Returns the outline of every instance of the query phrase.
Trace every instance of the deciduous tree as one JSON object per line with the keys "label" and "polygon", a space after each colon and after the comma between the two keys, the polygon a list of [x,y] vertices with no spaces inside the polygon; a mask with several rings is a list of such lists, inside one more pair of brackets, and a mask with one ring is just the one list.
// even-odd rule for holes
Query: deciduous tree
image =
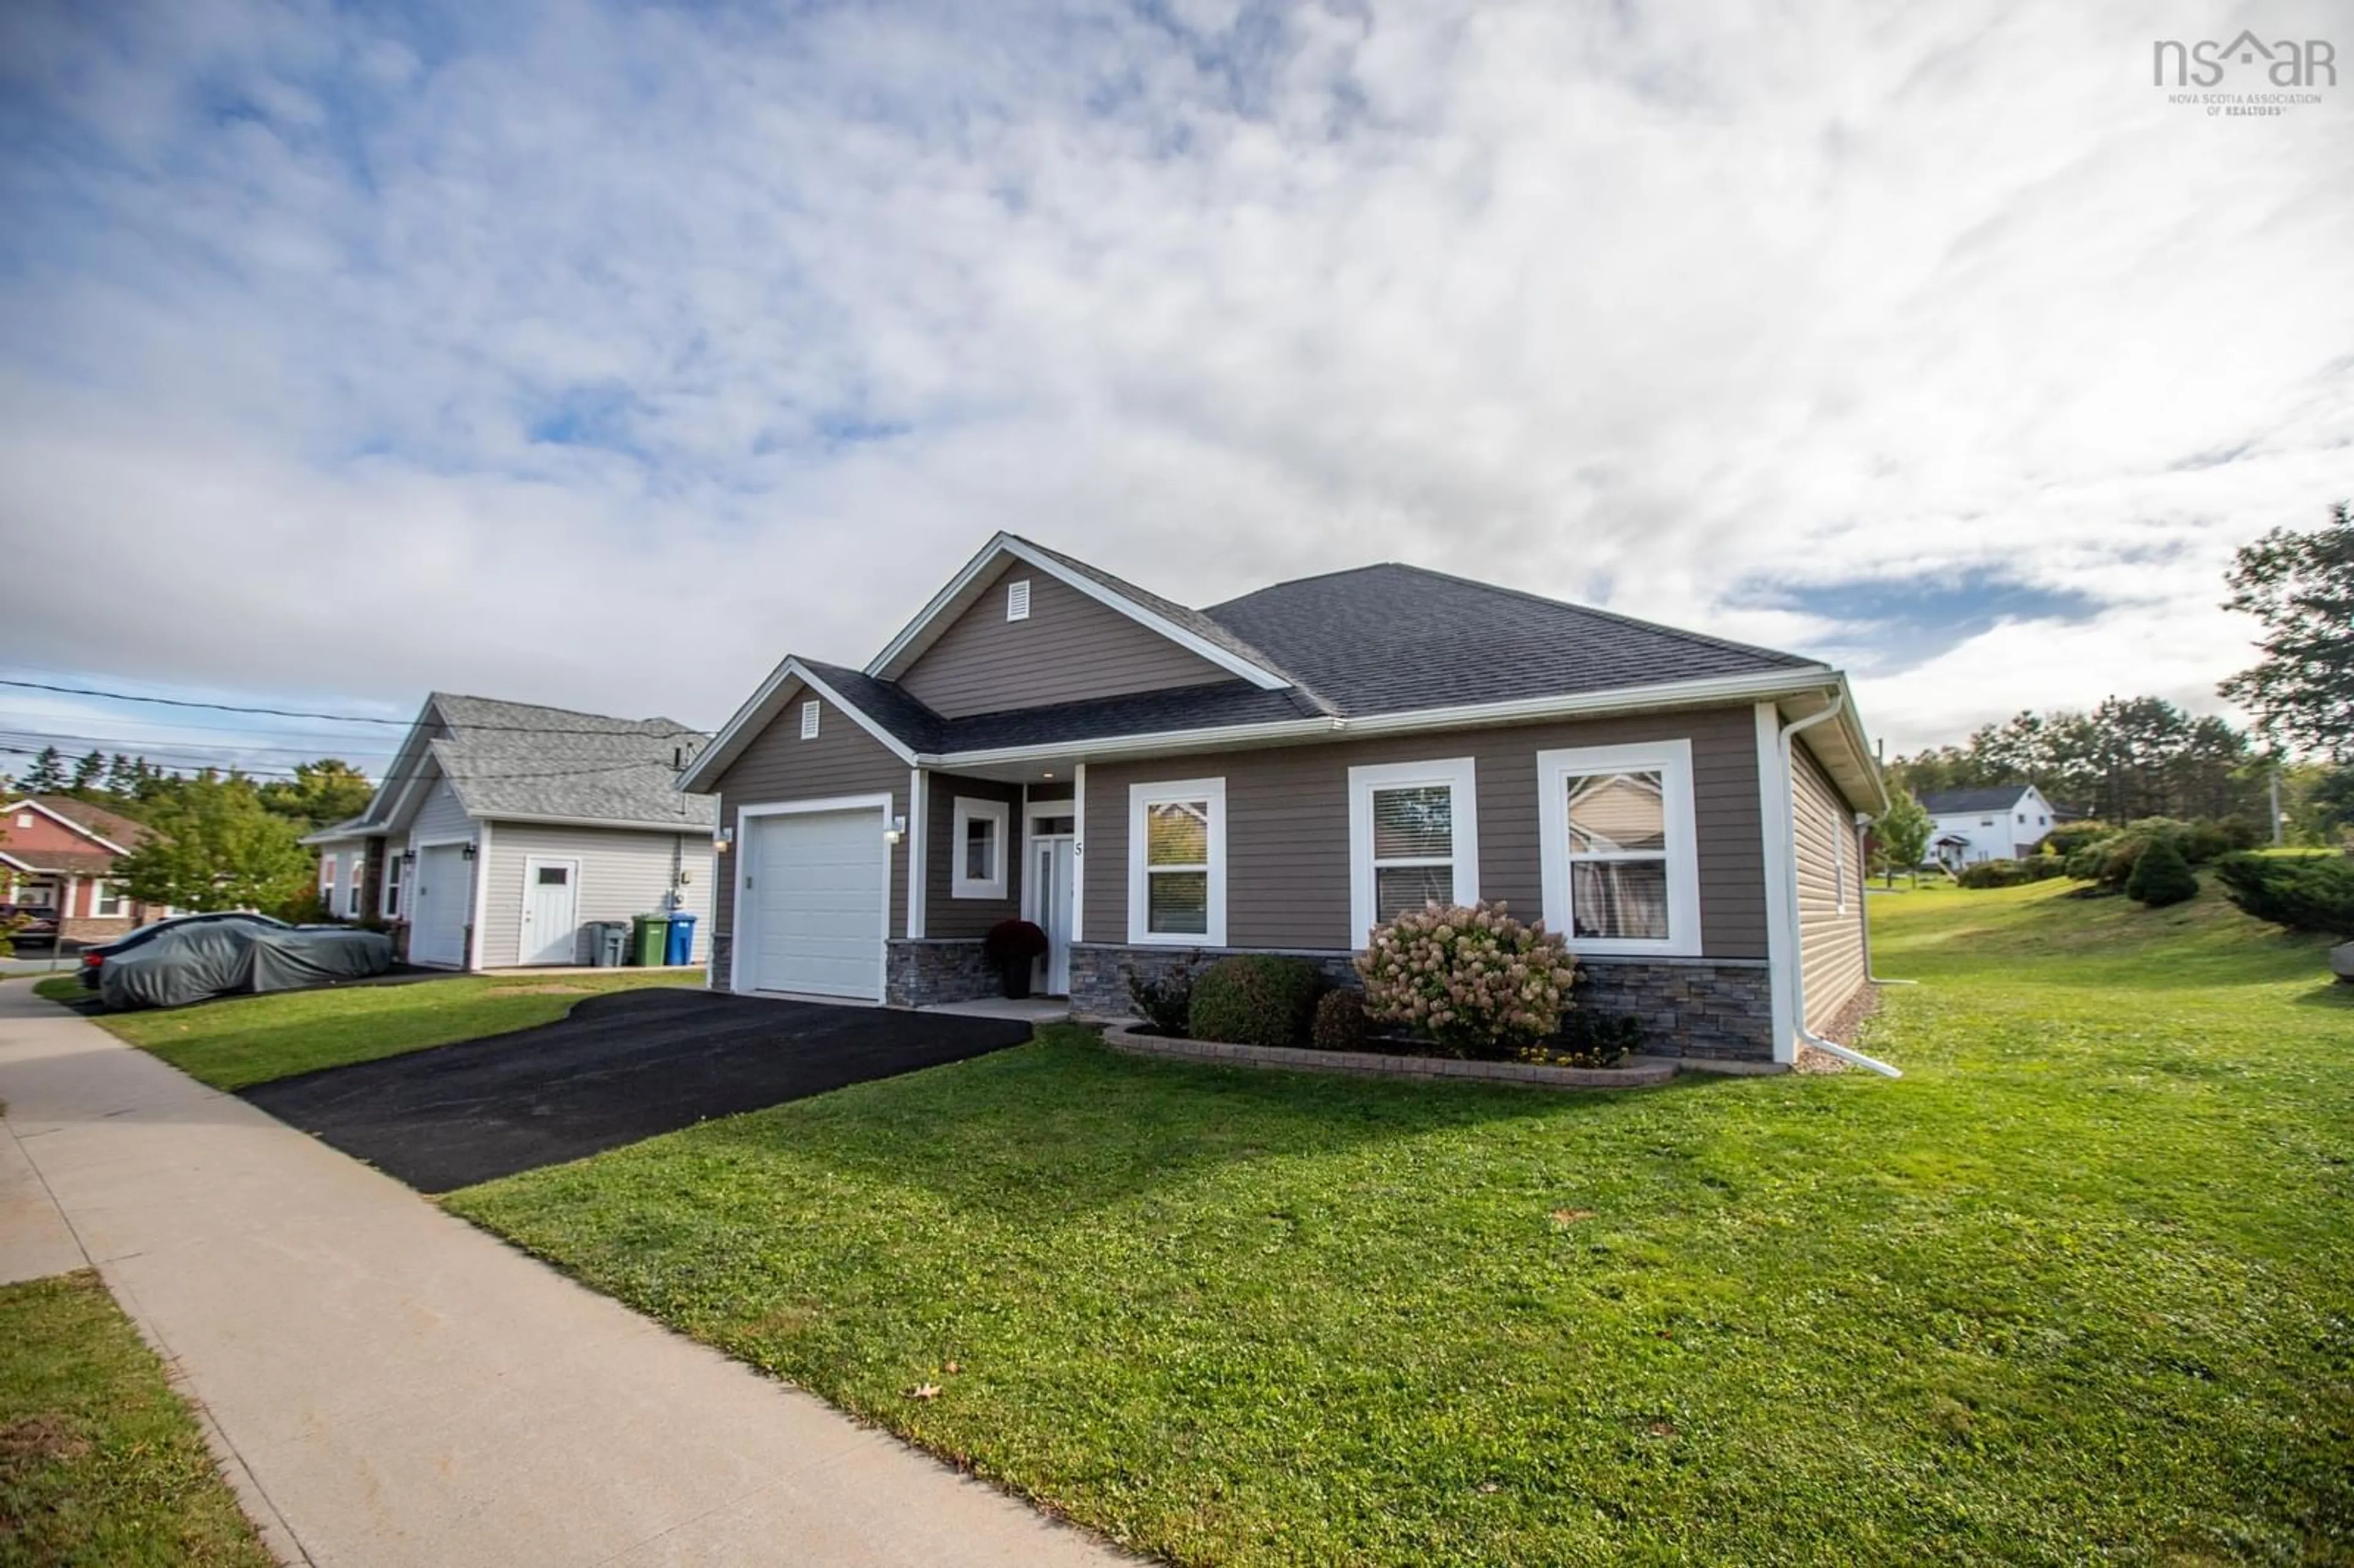
{"label": "deciduous tree", "polygon": [[2258,663],[2221,683],[2219,691],[2253,712],[2264,733],[2295,748],[2323,754],[2338,762],[2354,761],[2354,503],[2340,501],[2332,509],[2328,524],[2308,533],[2278,528],[2239,550],[2227,581],[2232,591],[2224,608],[2253,615],[2263,626]]}
{"label": "deciduous tree", "polygon": [[302,895],[314,875],[313,857],[299,842],[296,824],[265,808],[249,779],[219,777],[208,770],[157,798],[146,819],[152,836],[133,853],[116,861],[116,871],[127,893],[138,901],[197,911],[277,907]]}

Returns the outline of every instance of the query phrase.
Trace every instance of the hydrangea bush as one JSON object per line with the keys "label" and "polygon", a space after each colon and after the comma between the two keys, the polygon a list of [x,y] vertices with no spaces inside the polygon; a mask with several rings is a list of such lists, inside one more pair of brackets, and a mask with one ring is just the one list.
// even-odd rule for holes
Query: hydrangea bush
{"label": "hydrangea bush", "polygon": [[1538,925],[1524,925],[1508,916],[1506,906],[1444,906],[1432,903],[1420,911],[1405,913],[1372,933],[1369,948],[1356,959],[1370,1016],[1408,1026],[1458,1056],[1506,1056],[1556,1033],[1577,973],[1564,939]]}

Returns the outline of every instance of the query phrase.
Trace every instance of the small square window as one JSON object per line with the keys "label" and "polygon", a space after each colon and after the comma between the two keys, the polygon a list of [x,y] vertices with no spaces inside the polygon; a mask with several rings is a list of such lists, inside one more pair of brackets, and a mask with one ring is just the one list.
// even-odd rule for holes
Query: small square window
{"label": "small square window", "polygon": [[816,738],[820,734],[821,702],[812,698],[802,703],[801,713],[800,737],[804,740]]}
{"label": "small square window", "polygon": [[565,866],[541,866],[536,869],[536,882],[543,886],[563,886],[568,883],[569,868]]}
{"label": "small square window", "polygon": [[1008,584],[1006,605],[1006,620],[1010,622],[1025,620],[1030,615],[1030,580],[1023,579]]}

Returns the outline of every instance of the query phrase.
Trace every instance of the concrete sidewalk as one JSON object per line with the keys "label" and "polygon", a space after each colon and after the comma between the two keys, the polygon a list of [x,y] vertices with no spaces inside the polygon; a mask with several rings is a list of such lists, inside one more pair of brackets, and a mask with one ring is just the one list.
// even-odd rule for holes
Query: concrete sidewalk
{"label": "concrete sidewalk", "polygon": [[323,1565],[702,1564],[1105,1565],[1131,1560],[779,1383],[669,1332],[445,1214],[405,1188],[168,1067],[10,981],[0,990],[0,1281],[94,1265],[207,1415],[226,1471],[281,1559]]}

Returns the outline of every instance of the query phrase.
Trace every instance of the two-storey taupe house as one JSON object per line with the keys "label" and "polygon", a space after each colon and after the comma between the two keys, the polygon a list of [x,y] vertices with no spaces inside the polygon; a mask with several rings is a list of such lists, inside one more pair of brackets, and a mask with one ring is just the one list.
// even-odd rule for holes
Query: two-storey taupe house
{"label": "two-storey taupe house", "polygon": [[1202,611],[1179,606],[1059,553],[1001,534],[861,671],[789,656],[695,761],[680,788],[718,795],[723,858],[712,952],[715,988],[918,1004],[991,993],[979,940],[994,923],[1018,914],[1044,926],[1053,947],[1035,979],[1086,1016],[1129,1012],[1125,978],[1200,954],[1250,950],[1308,954],[1340,976],[1372,927],[1426,900],[1500,902],[1564,933],[1592,980],[1591,1004],[1644,1015],[1656,1050],[1788,1060],[1806,1034],[1836,1027],[1866,984],[1859,821],[1886,801],[1842,673],[1819,662],[1394,564],[1280,584]]}

